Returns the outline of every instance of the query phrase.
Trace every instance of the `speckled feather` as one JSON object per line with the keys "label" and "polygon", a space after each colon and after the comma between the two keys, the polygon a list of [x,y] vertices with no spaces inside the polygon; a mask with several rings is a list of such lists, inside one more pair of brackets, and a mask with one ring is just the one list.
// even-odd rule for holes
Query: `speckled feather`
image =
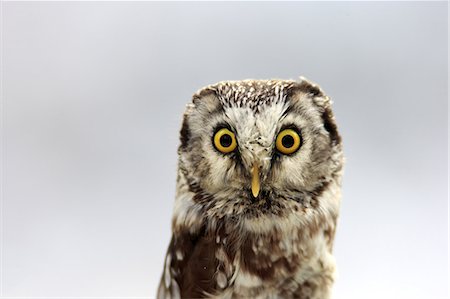
{"label": "speckled feather", "polygon": [[[343,158],[341,141],[331,109],[331,101],[317,85],[301,77],[300,81],[284,80],[251,80],[222,82],[205,87],[195,94],[184,115],[180,138],[177,190],[172,223],[173,234],[166,256],[163,273],[158,291],[158,298],[296,298],[325,299],[330,297],[335,271],[335,265],[332,250],[337,218],[339,213],[340,193]],[[301,132],[302,144],[297,153],[290,155],[281,155],[274,145],[277,134],[284,128],[294,126]],[[236,135],[238,150],[226,155],[216,150],[212,143],[212,135],[219,127],[227,127]],[[255,162],[260,167],[261,193],[255,198],[250,191],[251,169]]]}

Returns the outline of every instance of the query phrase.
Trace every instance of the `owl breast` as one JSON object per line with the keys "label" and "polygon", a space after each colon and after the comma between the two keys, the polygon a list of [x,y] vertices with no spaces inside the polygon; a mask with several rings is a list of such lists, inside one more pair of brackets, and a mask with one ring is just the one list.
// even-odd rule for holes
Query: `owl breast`
{"label": "owl breast", "polygon": [[[166,260],[166,270],[164,274],[167,289],[178,291],[181,298],[201,298],[205,297],[222,298],[329,298],[327,293],[332,284],[335,265],[331,252],[333,238],[335,229],[336,217],[329,214],[320,215],[311,210],[303,211],[299,210],[283,216],[266,216],[244,220],[231,217],[205,219],[196,218],[202,225],[198,228],[192,218],[189,222],[199,234],[192,234],[186,226],[175,234],[170,246]],[[303,225],[306,218],[310,221],[309,225]],[[327,192],[321,202],[327,201]]]}
{"label": "owl breast", "polygon": [[[239,248],[233,249],[227,245],[227,241],[234,241],[226,238],[221,242],[220,237],[216,240],[218,245],[215,256],[218,261],[217,271],[215,276],[217,288],[217,294],[226,297],[230,294],[232,298],[277,298],[282,297],[309,298],[314,294],[323,290],[323,286],[332,284],[334,269],[334,260],[330,252],[331,245],[329,241],[334,225],[331,223],[315,231],[296,229],[290,229],[286,231],[274,231],[263,234],[247,233],[245,239],[241,240]],[[312,298],[327,298],[325,297],[311,297]],[[236,240],[236,245],[240,242]]]}

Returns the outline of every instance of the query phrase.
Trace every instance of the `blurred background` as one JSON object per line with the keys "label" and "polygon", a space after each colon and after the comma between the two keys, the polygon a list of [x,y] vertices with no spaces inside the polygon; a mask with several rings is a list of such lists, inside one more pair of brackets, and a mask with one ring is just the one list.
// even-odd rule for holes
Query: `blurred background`
{"label": "blurred background", "polygon": [[347,157],[341,213],[335,244],[339,276],[334,288],[334,299],[405,298],[445,298],[448,289],[447,122],[447,58],[448,10],[446,2],[245,2],[218,3],[142,2],[2,2],[2,124],[4,128],[2,138],[2,292],[3,296],[40,297],[143,297],[154,298],[171,232],[170,227],[175,188],[178,134],[184,108],[194,92],[205,85],[223,80],[283,78],[294,79],[301,75],[320,84],[332,98]]}

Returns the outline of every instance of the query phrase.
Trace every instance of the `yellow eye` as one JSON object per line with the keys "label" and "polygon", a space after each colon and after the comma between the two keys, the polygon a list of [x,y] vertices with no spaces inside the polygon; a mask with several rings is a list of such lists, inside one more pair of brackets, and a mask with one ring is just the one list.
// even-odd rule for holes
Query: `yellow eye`
{"label": "yellow eye", "polygon": [[291,154],[297,151],[299,148],[301,144],[301,139],[299,135],[295,130],[291,129],[285,129],[279,133],[276,139],[276,147],[281,153],[286,154]]}
{"label": "yellow eye", "polygon": [[237,146],[236,139],[234,133],[227,129],[227,128],[223,128],[218,131],[215,134],[213,139],[214,145],[216,149],[223,153],[229,153],[233,151],[234,151]]}

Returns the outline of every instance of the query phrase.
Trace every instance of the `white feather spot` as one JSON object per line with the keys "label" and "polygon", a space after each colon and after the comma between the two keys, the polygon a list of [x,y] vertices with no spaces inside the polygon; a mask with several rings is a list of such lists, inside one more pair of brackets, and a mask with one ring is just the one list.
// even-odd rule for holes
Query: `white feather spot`
{"label": "white feather spot", "polygon": [[180,250],[176,250],[176,252],[175,252],[177,260],[181,260],[179,261],[183,260],[183,252]]}
{"label": "white feather spot", "polygon": [[285,242],[281,241],[279,243],[279,248],[284,251],[287,249]]}
{"label": "white feather spot", "polygon": [[180,290],[177,282],[173,279],[171,281],[171,291],[172,299],[179,299],[181,298],[180,294]]}
{"label": "white feather spot", "polygon": [[216,243],[219,244],[220,242],[220,236],[217,236],[216,239]]}
{"label": "white feather spot", "polygon": [[171,254],[168,254],[166,258],[165,269],[164,277],[165,283],[166,288],[169,289],[171,280],[170,268],[171,260]]}
{"label": "white feather spot", "polygon": [[257,242],[258,244],[257,243],[258,248],[262,248],[263,246],[263,242],[261,238],[258,238]]}
{"label": "white feather spot", "polygon": [[241,287],[251,288],[258,287],[262,285],[262,282],[260,278],[247,272],[241,271],[240,271],[235,280],[235,285]]}
{"label": "white feather spot", "polygon": [[222,272],[218,272],[217,276],[216,277],[217,284],[221,289],[225,288],[227,284],[227,280],[226,275]]}
{"label": "white feather spot", "polygon": [[224,248],[219,248],[216,252],[216,254],[215,255],[218,260],[223,262],[223,261],[227,260],[227,257],[223,249]]}
{"label": "white feather spot", "polygon": [[167,291],[165,290],[167,290],[162,283],[161,283],[159,287],[158,292],[157,299],[166,299],[167,297],[167,293],[166,295]]}

